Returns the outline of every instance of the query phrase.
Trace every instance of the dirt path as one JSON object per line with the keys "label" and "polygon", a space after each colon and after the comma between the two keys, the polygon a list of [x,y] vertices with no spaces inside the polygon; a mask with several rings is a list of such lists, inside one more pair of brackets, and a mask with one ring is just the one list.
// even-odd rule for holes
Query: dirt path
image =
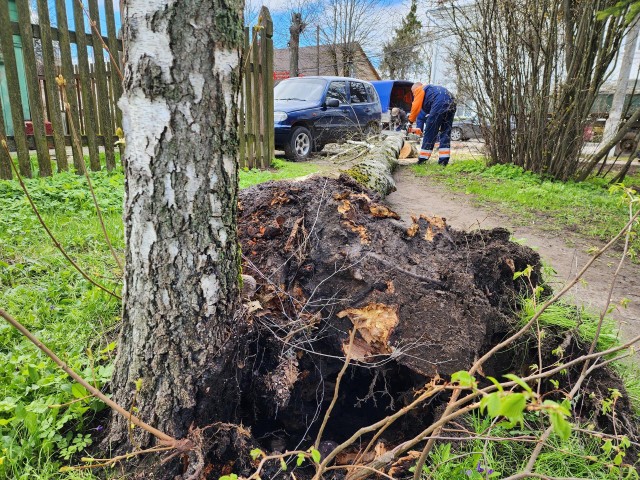
{"label": "dirt path", "polygon": [[[443,216],[453,228],[467,230],[482,228],[504,227],[512,231],[515,238],[538,251],[545,262],[553,267],[557,272],[551,286],[557,291],[580,270],[590,258],[586,251],[596,241],[581,238],[570,232],[556,233],[546,232],[534,225],[528,226],[518,226],[509,216],[474,205],[469,197],[461,193],[452,192],[441,186],[428,177],[418,177],[407,167],[401,166],[394,176],[397,183],[397,191],[387,197],[387,203],[406,221],[410,219],[410,215],[424,213]],[[626,308],[618,307],[612,312],[612,316],[621,324],[622,338],[630,338],[640,333],[640,266],[625,263],[615,286],[612,299],[613,304],[618,305],[624,297],[631,301]],[[600,311],[608,295],[613,274],[620,259],[614,254],[599,258],[585,276],[585,282],[579,283],[569,292],[569,298],[576,303]]]}

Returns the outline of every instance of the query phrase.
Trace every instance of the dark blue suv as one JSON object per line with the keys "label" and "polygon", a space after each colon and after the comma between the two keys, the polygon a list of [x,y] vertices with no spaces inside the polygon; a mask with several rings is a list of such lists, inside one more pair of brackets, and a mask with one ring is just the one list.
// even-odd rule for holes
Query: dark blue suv
{"label": "dark blue suv", "polygon": [[351,138],[360,137],[379,131],[381,118],[381,105],[377,92],[369,82],[353,78],[323,77],[301,77],[284,80],[274,88],[275,143],[276,149],[282,149],[290,160],[298,161],[307,159],[312,152],[321,150],[325,144],[338,142]]}

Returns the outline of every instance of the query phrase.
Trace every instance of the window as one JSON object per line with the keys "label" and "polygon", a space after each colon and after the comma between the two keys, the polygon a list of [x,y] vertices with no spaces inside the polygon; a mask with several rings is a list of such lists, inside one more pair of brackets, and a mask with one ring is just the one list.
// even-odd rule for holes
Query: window
{"label": "window", "polygon": [[346,82],[342,81],[335,81],[331,83],[327,92],[327,100],[332,99],[336,99],[340,101],[340,103],[347,103],[346,86]]}
{"label": "window", "polygon": [[274,89],[274,96],[276,101],[319,101],[322,97],[326,83],[323,79],[294,78],[281,81]]}
{"label": "window", "polygon": [[375,89],[372,85],[368,84],[367,83],[366,88],[369,98],[369,102],[374,103],[378,102],[378,97],[377,93]]}
{"label": "window", "polygon": [[351,103],[367,103],[368,99],[367,92],[363,83],[357,82],[350,82],[350,93]]}

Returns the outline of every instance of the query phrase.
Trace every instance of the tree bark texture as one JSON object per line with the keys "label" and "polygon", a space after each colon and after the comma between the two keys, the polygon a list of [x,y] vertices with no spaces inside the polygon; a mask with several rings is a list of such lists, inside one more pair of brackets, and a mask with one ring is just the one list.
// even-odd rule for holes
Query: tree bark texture
{"label": "tree bark texture", "polygon": [[[122,326],[112,387],[114,399],[150,424],[178,439],[186,436],[191,425],[200,426],[229,418],[235,403],[234,371],[225,364],[231,359],[226,350],[233,344],[233,317],[238,295],[239,257],[236,229],[237,203],[237,100],[240,84],[239,58],[242,41],[242,2],[233,0],[198,1],[130,0],[125,3],[125,42],[126,47],[125,92],[120,102],[126,139],[125,235],[126,239],[126,264]],[[109,440],[123,446],[131,434],[139,448],[151,445],[151,438],[137,429],[130,433],[127,421],[114,415]]]}
{"label": "tree bark texture", "polygon": [[404,143],[405,143],[401,135],[390,135],[377,147],[361,161],[349,169],[346,173],[363,186],[376,192],[383,197],[396,190],[395,182],[393,179],[392,174],[398,164],[397,160]]}
{"label": "tree bark texture", "polygon": [[291,24],[289,28],[290,34],[289,48],[290,52],[290,77],[299,77],[299,48],[300,36],[306,26],[302,19],[302,13],[292,13],[291,20]]}

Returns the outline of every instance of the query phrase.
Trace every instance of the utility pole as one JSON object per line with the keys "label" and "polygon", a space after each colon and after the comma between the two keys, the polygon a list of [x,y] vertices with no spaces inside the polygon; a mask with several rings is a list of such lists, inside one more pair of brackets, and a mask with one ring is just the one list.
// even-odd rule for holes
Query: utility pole
{"label": "utility pole", "polygon": [[321,26],[317,25],[316,30],[316,75],[320,76],[320,27]]}

